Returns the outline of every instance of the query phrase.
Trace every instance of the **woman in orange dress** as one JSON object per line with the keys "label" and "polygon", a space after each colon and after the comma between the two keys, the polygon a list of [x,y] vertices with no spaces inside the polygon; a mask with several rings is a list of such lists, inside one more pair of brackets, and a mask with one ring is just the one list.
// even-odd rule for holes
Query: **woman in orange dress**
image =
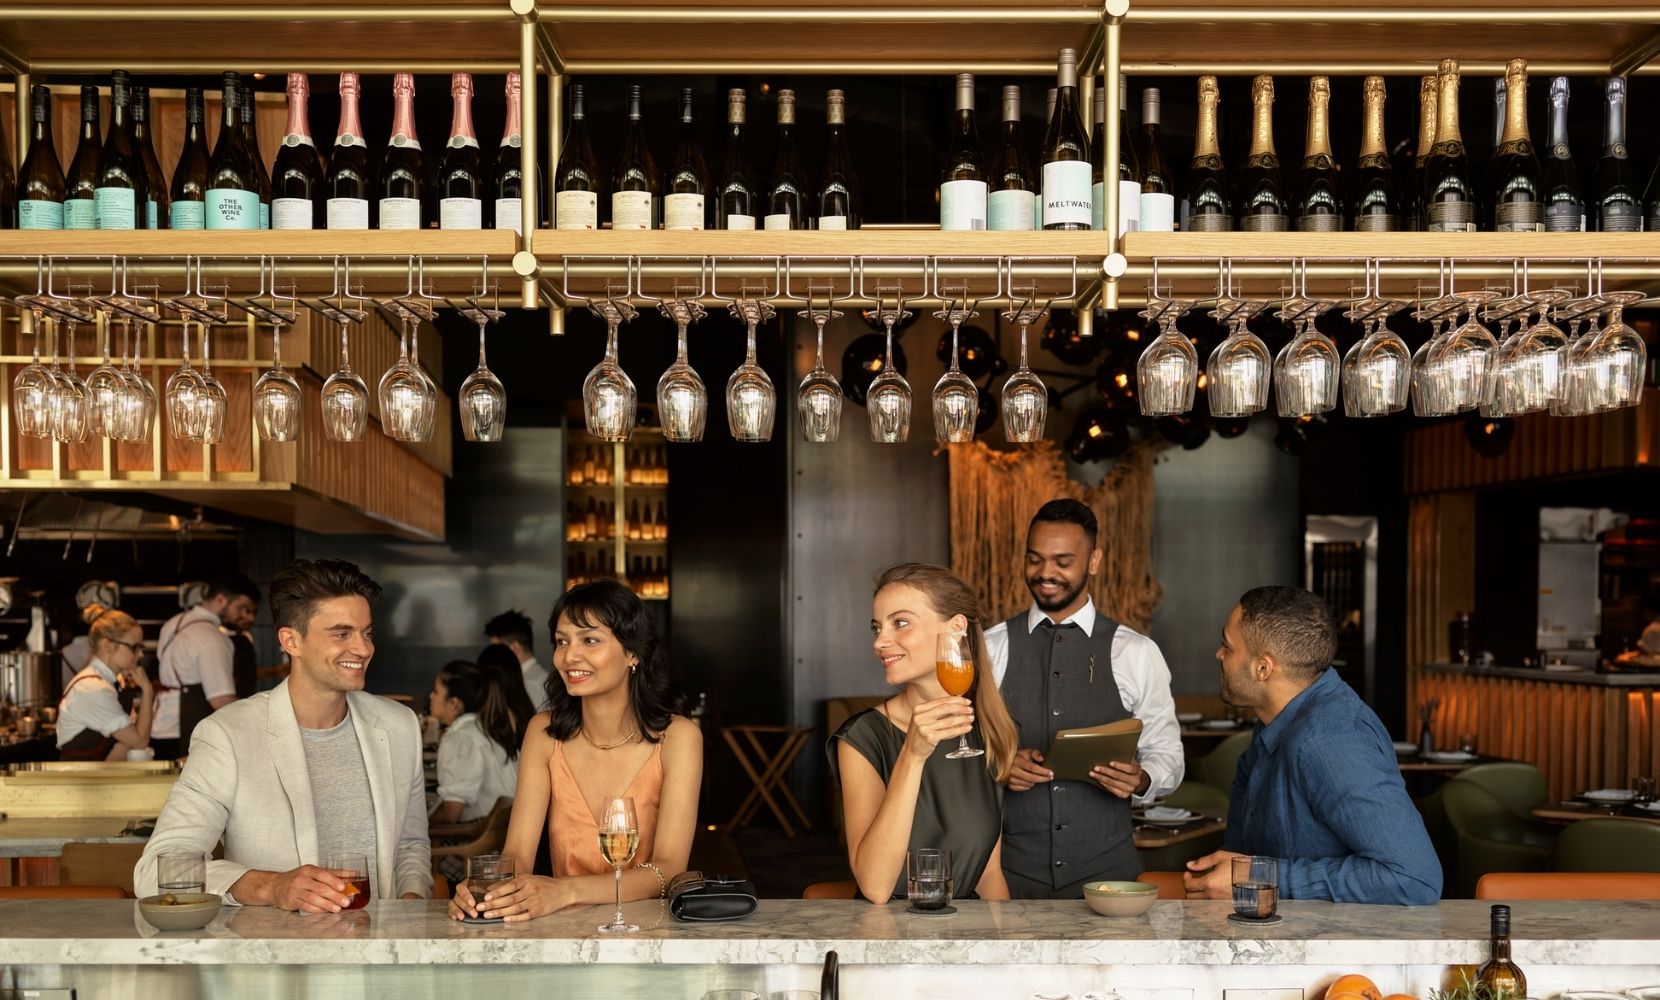
{"label": "woman in orange dress", "polygon": [[[660,897],[670,879],[685,870],[694,834],[702,768],[702,735],[697,726],[679,712],[667,650],[652,616],[636,594],[612,579],[574,587],[557,601],[549,621],[553,636],[553,669],[546,684],[550,711],[539,713],[530,725],[521,750],[518,783],[504,853],[516,859],[517,877],[481,900],[474,900],[464,884],[457,887],[449,909],[452,918],[479,917],[521,921],[577,905],[613,902],[614,872],[599,851],[599,821],[612,797],[632,796],[638,821],[639,844],[634,863],[621,874],[621,897],[626,901]],[[550,877],[530,874],[546,822],[554,874]]]}

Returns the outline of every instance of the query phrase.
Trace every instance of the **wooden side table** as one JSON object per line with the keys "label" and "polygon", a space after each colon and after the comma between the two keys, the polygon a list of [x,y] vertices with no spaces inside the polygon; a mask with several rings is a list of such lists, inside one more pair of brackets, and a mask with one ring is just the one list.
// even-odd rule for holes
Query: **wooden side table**
{"label": "wooden side table", "polygon": [[[787,837],[793,839],[798,835],[779,798],[789,805],[804,830],[812,830],[812,825],[803,808],[785,782],[789,769],[806,745],[813,731],[811,727],[768,725],[735,725],[723,728],[723,737],[754,785],[724,828],[729,835],[740,831],[751,822],[763,802],[778,820]],[[762,737],[783,737],[771,751]]]}

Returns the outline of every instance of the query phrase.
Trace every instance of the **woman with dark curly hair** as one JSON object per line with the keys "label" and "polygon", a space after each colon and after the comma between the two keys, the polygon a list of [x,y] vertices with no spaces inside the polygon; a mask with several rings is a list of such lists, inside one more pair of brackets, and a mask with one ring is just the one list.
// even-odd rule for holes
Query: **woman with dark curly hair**
{"label": "woman with dark curly hair", "polygon": [[[694,834],[702,764],[702,733],[682,712],[682,702],[674,687],[667,647],[652,616],[638,596],[616,580],[600,580],[571,589],[555,604],[550,618],[554,665],[546,686],[550,710],[536,715],[523,742],[513,813],[503,853],[516,859],[519,874],[505,887],[493,889],[484,899],[475,901],[465,885],[458,886],[450,907],[451,918],[480,917],[522,921],[575,905],[611,903],[615,886],[612,870],[599,851],[599,820],[609,799],[629,795],[635,802],[639,833],[637,863],[621,875],[621,899],[635,900],[662,896],[668,880],[685,870]],[[553,877],[529,875],[545,822],[553,864]]]}

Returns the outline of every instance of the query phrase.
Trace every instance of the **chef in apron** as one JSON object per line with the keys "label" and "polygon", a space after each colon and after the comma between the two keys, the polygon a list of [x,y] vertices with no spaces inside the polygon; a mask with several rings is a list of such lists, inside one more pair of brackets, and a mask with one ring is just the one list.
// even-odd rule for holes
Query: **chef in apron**
{"label": "chef in apron", "polygon": [[118,610],[107,610],[96,606],[88,607],[89,639],[92,655],[85,667],[70,680],[59,706],[57,735],[60,760],[93,761],[125,759],[127,751],[149,747],[155,702],[153,685],[140,663],[143,646],[142,630],[131,616]]}
{"label": "chef in apron", "polygon": [[220,627],[223,622],[238,620],[242,606],[255,607],[259,598],[254,586],[238,576],[210,583],[202,602],[166,621],[158,637],[160,707],[157,712],[156,750],[158,759],[174,759],[187,754],[195,726],[217,709],[236,700],[233,644]]}

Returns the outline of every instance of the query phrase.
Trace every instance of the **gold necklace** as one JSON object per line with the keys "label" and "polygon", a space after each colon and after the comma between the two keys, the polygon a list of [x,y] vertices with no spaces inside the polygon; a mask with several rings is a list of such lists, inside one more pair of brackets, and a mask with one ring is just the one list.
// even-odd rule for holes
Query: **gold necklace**
{"label": "gold necklace", "polygon": [[603,745],[595,742],[588,734],[585,727],[580,727],[579,731],[585,740],[596,749],[603,751],[614,749],[631,742],[639,732],[636,724],[623,739],[615,743]]}

